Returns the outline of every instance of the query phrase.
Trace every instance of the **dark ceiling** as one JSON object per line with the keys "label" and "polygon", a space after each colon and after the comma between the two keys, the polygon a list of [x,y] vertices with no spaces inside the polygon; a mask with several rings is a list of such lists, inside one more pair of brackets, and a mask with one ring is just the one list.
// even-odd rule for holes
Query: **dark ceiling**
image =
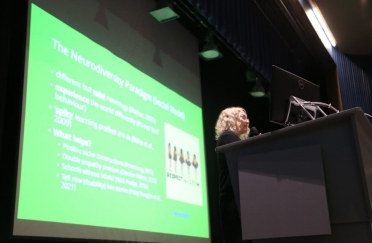
{"label": "dark ceiling", "polygon": [[372,55],[372,0],[313,0],[318,6],[322,14],[333,34],[336,40],[337,45],[343,54],[362,55]]}

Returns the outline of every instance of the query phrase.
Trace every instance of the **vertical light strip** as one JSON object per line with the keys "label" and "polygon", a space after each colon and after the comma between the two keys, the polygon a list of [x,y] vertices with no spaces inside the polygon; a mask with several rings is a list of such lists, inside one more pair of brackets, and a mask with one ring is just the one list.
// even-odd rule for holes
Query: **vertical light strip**
{"label": "vertical light strip", "polygon": [[311,0],[298,0],[305,12],[313,27],[316,31],[318,35],[325,47],[329,50],[330,50],[332,45],[334,47],[336,46],[336,42],[324,18],[315,2]]}
{"label": "vertical light strip", "polygon": [[307,11],[306,9],[306,14],[315,30],[317,33],[322,42],[327,49],[330,49],[332,44],[331,43],[327,37],[314,13],[312,9],[308,9]]}
{"label": "vertical light strip", "polygon": [[334,48],[336,46],[336,42],[330,30],[327,25],[325,20],[324,20],[323,16],[320,11],[318,7],[314,6],[312,6],[314,14],[321,26],[323,31],[326,35],[329,41]]}

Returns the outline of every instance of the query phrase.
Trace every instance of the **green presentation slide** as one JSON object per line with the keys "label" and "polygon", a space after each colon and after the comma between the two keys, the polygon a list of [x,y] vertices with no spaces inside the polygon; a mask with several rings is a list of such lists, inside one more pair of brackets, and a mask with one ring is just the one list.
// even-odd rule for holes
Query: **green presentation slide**
{"label": "green presentation slide", "polygon": [[35,5],[31,4],[30,31],[25,89],[23,132],[20,157],[21,163],[17,219],[135,230],[209,238],[204,144],[201,108],[128,63]]}

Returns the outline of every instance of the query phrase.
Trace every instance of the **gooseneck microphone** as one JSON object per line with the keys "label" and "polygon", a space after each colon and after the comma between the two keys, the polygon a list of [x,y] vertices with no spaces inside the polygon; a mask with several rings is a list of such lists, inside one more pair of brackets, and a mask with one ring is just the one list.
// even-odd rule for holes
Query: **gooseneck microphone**
{"label": "gooseneck microphone", "polygon": [[259,135],[259,132],[256,127],[251,127],[250,130],[248,137],[253,137]]}

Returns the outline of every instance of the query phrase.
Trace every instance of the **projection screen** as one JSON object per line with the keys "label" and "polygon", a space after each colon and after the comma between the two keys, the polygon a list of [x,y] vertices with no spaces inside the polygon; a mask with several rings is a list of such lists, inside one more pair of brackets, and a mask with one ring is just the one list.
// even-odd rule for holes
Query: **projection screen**
{"label": "projection screen", "polygon": [[17,187],[13,235],[18,236],[157,242],[210,242],[205,159],[197,39],[176,21],[160,24],[147,13],[156,6],[156,1],[140,0],[133,1],[109,0],[69,0],[37,0],[29,2],[29,20],[26,53],[24,90]]}

